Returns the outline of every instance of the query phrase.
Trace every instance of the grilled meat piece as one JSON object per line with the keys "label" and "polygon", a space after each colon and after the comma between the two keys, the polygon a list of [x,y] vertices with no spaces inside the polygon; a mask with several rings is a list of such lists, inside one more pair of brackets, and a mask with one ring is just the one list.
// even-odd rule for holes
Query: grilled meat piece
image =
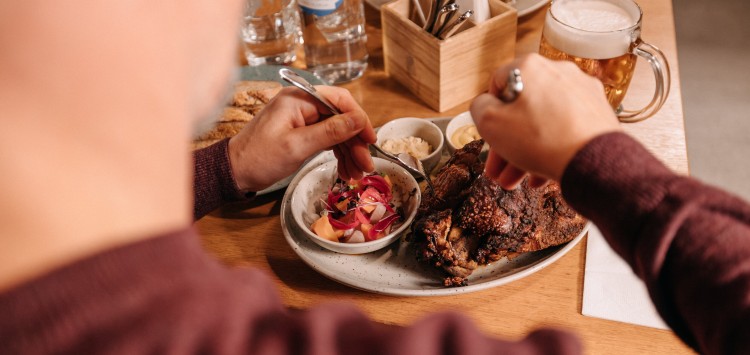
{"label": "grilled meat piece", "polygon": [[430,215],[417,222],[414,229],[416,237],[415,241],[422,244],[418,251],[418,258],[446,271],[450,275],[461,277],[466,277],[477,267],[477,263],[471,259],[471,254],[477,247],[478,239],[469,237],[462,233],[461,229],[452,227],[452,210],[448,209]]}
{"label": "grilled meat piece", "polygon": [[484,237],[475,253],[474,258],[479,264],[486,264],[514,254],[536,251],[562,244],[571,240],[584,228],[586,221],[567,205],[562,198],[559,186],[551,183],[544,187],[536,189],[528,187],[528,180],[525,180],[519,188],[511,191],[505,191],[496,183],[484,177],[480,177],[474,183],[467,199],[459,210],[459,223],[465,229]]}
{"label": "grilled meat piece", "polygon": [[483,175],[477,178],[472,185],[469,191],[466,199],[460,207],[458,213],[458,225],[472,234],[485,235],[490,233],[497,234],[510,232],[514,224],[512,220],[512,213],[506,209],[514,206],[506,206],[502,203],[506,200],[518,200],[523,198],[523,192],[519,189],[508,191],[503,190],[500,186]]}
{"label": "grilled meat piece", "polygon": [[443,283],[445,287],[454,287],[467,286],[468,284],[466,278],[462,277],[448,277],[446,278],[445,278]]}
{"label": "grilled meat piece", "polygon": [[449,160],[446,162],[446,166],[455,165],[459,165],[467,167],[475,177],[482,172],[484,163],[478,158],[484,145],[484,139],[479,139],[466,144],[464,147],[456,150]]}
{"label": "grilled meat piece", "polygon": [[412,241],[420,245],[417,251],[417,256],[419,260],[429,261],[433,265],[442,265],[439,260],[432,262],[433,259],[437,259],[439,254],[438,247],[445,244],[437,242],[441,240],[446,240],[452,224],[452,211],[448,209],[431,214],[415,221],[412,227],[414,234]]}
{"label": "grilled meat piece", "polygon": [[441,168],[432,182],[435,188],[434,195],[429,189],[422,194],[422,202],[418,211],[417,218],[423,217],[432,212],[439,211],[449,208],[453,208],[463,200],[464,193],[470,184],[483,170],[483,162],[479,159],[479,155],[484,144],[484,140],[476,140],[466,145],[462,148],[456,151],[446,164]]}
{"label": "grilled meat piece", "polygon": [[442,281],[446,287],[466,285],[466,279],[478,266],[526,252],[536,251],[571,241],[585,227],[585,220],[569,207],[562,198],[559,186],[553,183],[538,189],[530,188],[526,179],[517,190],[505,191],[495,182],[482,175],[483,163],[478,157],[484,142],[478,139],[457,151],[439,172],[434,180],[436,198],[429,191],[425,193],[413,229],[418,258],[442,270],[449,276]]}

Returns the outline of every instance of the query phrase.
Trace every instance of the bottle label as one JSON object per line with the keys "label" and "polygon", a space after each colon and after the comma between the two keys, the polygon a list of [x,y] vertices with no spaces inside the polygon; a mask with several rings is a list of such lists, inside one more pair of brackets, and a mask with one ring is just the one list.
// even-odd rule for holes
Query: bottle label
{"label": "bottle label", "polygon": [[332,13],[342,5],[343,0],[298,0],[299,4],[304,13],[312,14],[318,16],[324,16]]}

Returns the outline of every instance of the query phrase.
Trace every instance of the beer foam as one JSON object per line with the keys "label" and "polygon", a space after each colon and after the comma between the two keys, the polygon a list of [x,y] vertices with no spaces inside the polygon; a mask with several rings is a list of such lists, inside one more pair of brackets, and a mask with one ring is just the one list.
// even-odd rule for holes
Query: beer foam
{"label": "beer foam", "polygon": [[629,29],[638,23],[640,15],[640,11],[634,3],[617,0],[558,0],[553,2],[550,12],[553,16],[547,16],[545,24],[544,35],[550,45],[571,55],[584,58],[599,59],[613,58],[629,52],[633,38],[632,33]]}

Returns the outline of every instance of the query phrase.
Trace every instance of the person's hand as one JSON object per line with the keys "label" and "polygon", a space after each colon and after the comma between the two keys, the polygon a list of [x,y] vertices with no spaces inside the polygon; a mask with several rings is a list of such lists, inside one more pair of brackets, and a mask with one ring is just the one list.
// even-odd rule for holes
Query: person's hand
{"label": "person's hand", "polygon": [[[548,178],[559,182],[566,167],[575,154],[592,139],[601,134],[619,129],[618,121],[604,94],[603,86],[599,80],[584,73],[572,63],[552,61],[536,54],[520,58],[507,66],[498,68],[491,79],[489,92],[478,96],[471,105],[471,113],[480,134],[492,147],[484,170],[487,176],[498,181],[506,189],[516,188],[528,172],[532,175],[531,186],[542,186]],[[513,68],[520,68],[524,86],[523,91],[513,103],[504,103],[497,98],[506,84],[509,71]]]}
{"label": "person's hand", "polygon": [[293,88],[285,88],[251,121],[235,136],[229,140],[229,154],[234,176],[241,190],[258,191],[291,174],[309,157],[320,150],[333,149],[338,162],[338,172],[342,179],[360,179],[364,172],[372,172],[375,168],[367,145],[376,142],[376,135],[366,114],[347,90],[334,87],[316,86],[317,90],[343,113],[321,121],[323,117],[320,112],[328,113],[327,109],[299,89]]}

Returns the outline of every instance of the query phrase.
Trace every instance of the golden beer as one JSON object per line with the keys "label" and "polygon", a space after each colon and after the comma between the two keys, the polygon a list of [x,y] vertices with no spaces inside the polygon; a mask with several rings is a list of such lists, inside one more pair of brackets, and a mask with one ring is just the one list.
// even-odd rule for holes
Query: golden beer
{"label": "golden beer", "polygon": [[597,78],[603,83],[604,88],[607,99],[614,110],[618,110],[624,98],[633,75],[637,59],[637,55],[630,53],[625,53],[617,57],[601,59],[584,58],[566,53],[552,46],[543,34],[541,41],[539,53],[547,58],[555,60],[564,60],[573,62],[582,70],[588,74]]}
{"label": "golden beer", "polygon": [[[619,119],[624,122],[637,122],[653,115],[663,104],[669,92],[670,82],[669,66],[663,54],[657,48],[640,40],[642,13],[640,7],[631,0],[553,0],[546,17],[539,51],[541,55],[554,60],[566,60],[574,63],[583,71],[599,79],[603,84],[608,101],[617,114]],[[638,56],[648,60],[654,72],[656,87],[651,102],[639,110],[624,110],[621,104],[625,96],[634,73]]]}

